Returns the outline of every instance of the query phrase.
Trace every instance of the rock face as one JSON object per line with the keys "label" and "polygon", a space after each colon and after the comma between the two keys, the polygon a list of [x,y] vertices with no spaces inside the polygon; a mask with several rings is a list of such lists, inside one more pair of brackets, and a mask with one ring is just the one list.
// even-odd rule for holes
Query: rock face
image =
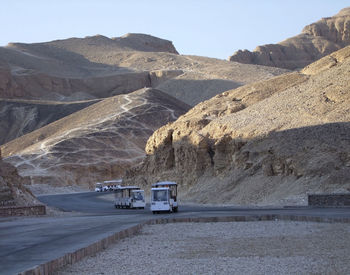
{"label": "rock face", "polygon": [[1,151],[0,153],[0,207],[5,206],[25,206],[37,204],[38,202],[30,191],[25,188],[23,184],[27,184],[30,182],[29,178],[24,178],[18,175],[16,168],[12,165],[8,163],[3,161],[1,157]]}
{"label": "rock face", "polygon": [[325,56],[350,44],[350,8],[345,8],[336,15],[332,17],[322,19],[305,27],[300,35],[288,39],[277,44],[271,44],[259,46],[252,52],[245,50],[239,50],[230,57],[229,60],[239,62],[246,64],[256,64],[291,69],[302,68],[311,63]]}
{"label": "rock face", "polygon": [[10,142],[2,146],[3,154],[7,161],[15,165],[21,175],[30,177],[32,184],[45,183],[55,186],[80,185],[92,187],[95,182],[114,178],[119,178],[123,176],[126,168],[133,164],[140,162],[144,156],[144,146],[148,138],[156,129],[170,121],[174,120],[189,109],[187,105],[155,89],[143,89],[129,94],[112,97],[101,101]]}
{"label": "rock face", "polygon": [[183,199],[200,202],[246,204],[274,204],[301,203],[308,192],[333,192],[350,190],[350,145],[349,141],[350,131],[350,86],[348,80],[350,65],[350,47],[347,47],[308,66],[301,72],[294,72],[225,92],[196,106],[176,121],[160,128],[149,139],[146,146],[147,156],[141,165],[128,171],[126,182],[148,186],[153,182],[160,180],[173,180],[179,183]]}

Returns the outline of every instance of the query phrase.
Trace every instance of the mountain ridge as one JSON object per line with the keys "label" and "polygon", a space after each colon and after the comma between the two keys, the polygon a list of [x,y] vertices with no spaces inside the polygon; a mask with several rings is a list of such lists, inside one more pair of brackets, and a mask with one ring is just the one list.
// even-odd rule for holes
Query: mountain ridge
{"label": "mountain ridge", "polygon": [[258,46],[255,50],[251,52],[247,50],[239,50],[229,57],[229,60],[239,62],[246,64],[256,64],[268,66],[284,68],[293,70],[302,68],[311,63],[325,56],[350,44],[350,8],[344,8],[339,13],[332,17],[327,17],[309,25],[305,26],[300,34],[282,41],[276,44],[269,44]]}

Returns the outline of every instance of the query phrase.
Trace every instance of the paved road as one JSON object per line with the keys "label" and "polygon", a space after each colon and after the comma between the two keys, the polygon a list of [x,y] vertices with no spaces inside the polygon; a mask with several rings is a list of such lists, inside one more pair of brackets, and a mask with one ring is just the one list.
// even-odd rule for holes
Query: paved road
{"label": "paved road", "polygon": [[38,217],[16,218],[0,218],[0,274],[14,274],[59,257],[65,254],[86,246],[116,232],[150,219],[164,217],[195,217],[251,215],[276,214],[330,217],[350,217],[350,208],[332,208],[257,208],[219,207],[181,206],[177,214],[168,214],[152,215],[148,207],[144,210],[120,209],[115,209],[112,201],[107,199],[112,194],[88,192],[83,193],[46,196],[38,197],[41,201],[65,211],[77,211],[61,217]]}

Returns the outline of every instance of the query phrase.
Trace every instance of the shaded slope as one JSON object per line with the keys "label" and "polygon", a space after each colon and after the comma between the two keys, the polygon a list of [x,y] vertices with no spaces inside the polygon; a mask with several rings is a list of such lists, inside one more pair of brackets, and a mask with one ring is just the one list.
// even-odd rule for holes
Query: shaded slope
{"label": "shaded slope", "polygon": [[226,92],[196,106],[175,122],[161,128],[154,133],[147,142],[146,149],[147,156],[142,164],[128,172],[127,180],[140,184],[149,183],[158,180],[174,180],[179,182],[183,197],[200,202],[227,202],[239,204],[270,204],[303,203],[307,192],[327,192],[346,191],[350,186],[349,178],[350,174],[350,86],[348,80],[348,74],[350,67],[350,47],[347,47],[309,66],[301,73],[286,74],[269,80],[244,86],[232,91]]}
{"label": "shaded slope", "polygon": [[99,100],[93,100],[81,102],[64,103],[58,102],[33,101],[19,100],[0,100],[0,145],[10,141],[16,138],[40,128],[48,124],[73,113],[82,109],[98,101]]}
{"label": "shaded slope", "polygon": [[92,105],[84,109],[12,141],[2,146],[3,153],[7,161],[14,164],[22,175],[31,177],[32,183],[47,183],[58,186],[79,184],[92,186],[95,181],[121,177],[127,167],[141,161],[144,155],[143,149],[148,138],[155,130],[169,121],[173,121],[181,114],[189,109],[187,105],[157,90],[151,89],[143,89],[129,94],[112,97]]}
{"label": "shaded slope", "polygon": [[252,52],[245,50],[239,50],[230,57],[229,60],[248,64],[256,64],[291,69],[302,68],[311,63],[325,56],[350,44],[350,8],[346,8],[341,10],[338,14],[332,17],[323,18],[316,22],[305,27],[301,34],[283,41],[277,44],[271,44],[259,46]]}

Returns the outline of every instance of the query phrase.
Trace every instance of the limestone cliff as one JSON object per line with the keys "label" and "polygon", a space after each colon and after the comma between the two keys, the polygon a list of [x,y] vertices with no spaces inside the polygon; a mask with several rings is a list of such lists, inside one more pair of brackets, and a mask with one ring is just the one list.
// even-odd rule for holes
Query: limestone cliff
{"label": "limestone cliff", "polygon": [[316,22],[305,27],[301,34],[283,41],[277,44],[271,44],[259,46],[252,52],[245,50],[239,50],[230,57],[229,60],[248,64],[254,64],[291,69],[302,68],[318,59],[344,47],[345,46],[350,44],[350,8],[345,8],[336,15],[332,17],[324,18]]}
{"label": "limestone cliff", "polygon": [[350,187],[350,106],[350,86],[348,81],[350,66],[350,46],[349,46],[310,65],[301,72],[290,73],[267,80],[244,86],[221,94],[196,106],[176,121],[157,130],[149,139],[146,146],[147,155],[143,164],[127,172],[126,182],[143,185],[148,185],[157,180],[176,180],[179,184],[183,199],[201,202],[228,202],[238,204],[272,204],[303,203],[308,192],[328,192],[347,191]]}

